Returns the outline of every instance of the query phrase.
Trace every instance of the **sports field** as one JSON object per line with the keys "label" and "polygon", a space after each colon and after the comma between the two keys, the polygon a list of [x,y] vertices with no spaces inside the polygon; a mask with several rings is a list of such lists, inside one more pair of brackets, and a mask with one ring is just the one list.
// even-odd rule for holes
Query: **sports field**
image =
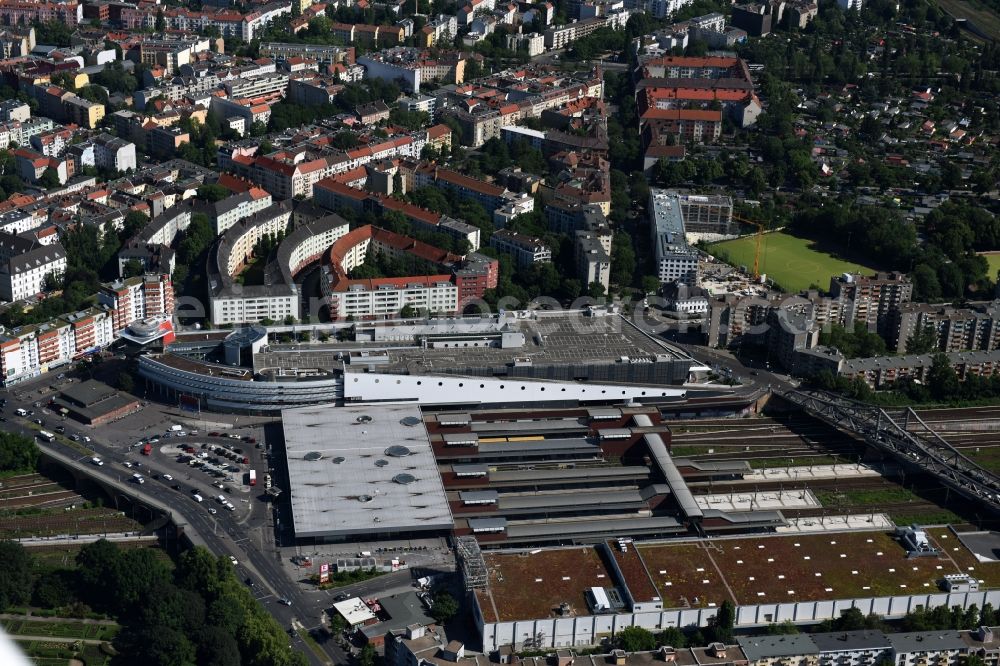
{"label": "sports field", "polygon": [[[874,273],[874,269],[842,259],[827,252],[816,249],[815,241],[797,237],[781,231],[764,234],[761,243],[760,271],[787,292],[795,292],[815,286],[827,289],[832,276],[848,272]],[[718,258],[736,266],[744,266],[752,271],[755,249],[755,236],[747,236],[710,245],[709,252]]]}

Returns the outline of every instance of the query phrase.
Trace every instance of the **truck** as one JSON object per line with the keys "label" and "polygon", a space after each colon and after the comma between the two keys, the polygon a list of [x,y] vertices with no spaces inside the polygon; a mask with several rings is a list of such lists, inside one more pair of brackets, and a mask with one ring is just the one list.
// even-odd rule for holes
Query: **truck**
{"label": "truck", "polygon": [[255,486],[256,484],[256,472],[254,469],[250,469],[249,472],[249,485],[251,486]]}
{"label": "truck", "polygon": [[145,443],[142,448],[142,454],[147,456],[151,455],[152,449],[152,445],[149,443]]}

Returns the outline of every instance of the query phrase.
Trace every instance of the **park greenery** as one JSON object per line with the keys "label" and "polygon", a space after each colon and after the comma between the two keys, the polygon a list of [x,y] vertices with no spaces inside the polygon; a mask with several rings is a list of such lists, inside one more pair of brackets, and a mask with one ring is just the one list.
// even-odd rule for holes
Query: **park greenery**
{"label": "park greenery", "polygon": [[51,568],[36,559],[17,542],[0,541],[0,557],[5,565],[0,571],[0,611],[27,605],[83,618],[97,612],[115,619],[123,626],[112,642],[122,664],[142,663],[151,666],[185,666],[195,663],[206,666],[303,666],[305,657],[288,649],[288,640],[279,624],[257,603],[246,587],[239,582],[229,561],[198,547],[183,553],[177,558],[176,567],[151,548],[124,549],[104,539],[81,547],[73,568]]}
{"label": "park greenery", "polygon": [[37,463],[39,452],[33,440],[23,435],[11,432],[0,432],[0,474],[21,473],[29,473],[34,471]]}

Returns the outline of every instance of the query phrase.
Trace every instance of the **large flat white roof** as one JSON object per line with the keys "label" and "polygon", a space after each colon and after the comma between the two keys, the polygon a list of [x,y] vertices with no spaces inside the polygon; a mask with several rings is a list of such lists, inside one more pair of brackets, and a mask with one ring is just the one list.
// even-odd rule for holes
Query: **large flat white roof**
{"label": "large flat white roof", "polygon": [[385,405],[351,406],[319,405],[285,410],[282,414],[295,531],[298,537],[344,537],[427,531],[450,530],[453,524],[452,517],[420,410],[416,405]]}
{"label": "large flat white roof", "polygon": [[354,626],[377,618],[375,613],[366,605],[362,599],[355,597],[343,601],[334,603],[334,608],[339,614],[343,616],[349,626]]}

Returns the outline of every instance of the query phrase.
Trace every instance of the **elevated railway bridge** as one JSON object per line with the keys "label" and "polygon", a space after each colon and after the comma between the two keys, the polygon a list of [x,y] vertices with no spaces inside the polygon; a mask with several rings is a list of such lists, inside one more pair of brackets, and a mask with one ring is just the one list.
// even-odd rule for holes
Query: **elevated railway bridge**
{"label": "elevated railway bridge", "polygon": [[781,394],[785,400],[830,425],[863,438],[872,447],[893,457],[906,467],[916,468],[937,478],[942,484],[963,496],[979,503],[994,512],[1000,513],[1000,477],[984,469],[958,451],[932,429],[911,409],[888,409],[852,400],[824,391],[788,390]]}

